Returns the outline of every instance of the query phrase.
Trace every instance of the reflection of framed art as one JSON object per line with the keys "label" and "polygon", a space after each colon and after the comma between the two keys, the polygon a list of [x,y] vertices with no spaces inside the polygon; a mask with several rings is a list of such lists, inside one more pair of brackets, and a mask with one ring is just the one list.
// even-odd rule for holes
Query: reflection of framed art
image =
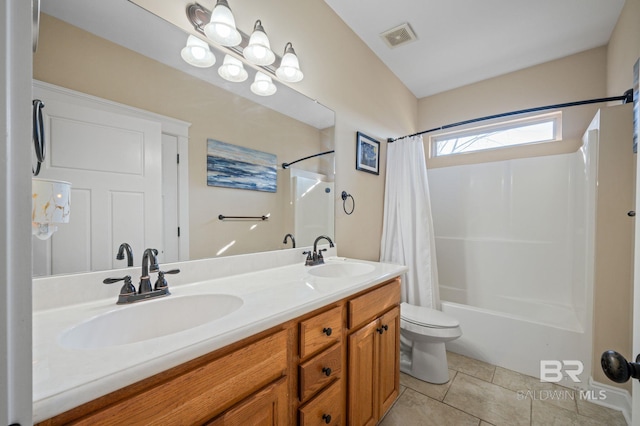
{"label": "reflection of framed art", "polygon": [[377,141],[367,136],[360,132],[357,132],[356,157],[356,169],[378,175],[379,173],[379,164],[380,142]]}

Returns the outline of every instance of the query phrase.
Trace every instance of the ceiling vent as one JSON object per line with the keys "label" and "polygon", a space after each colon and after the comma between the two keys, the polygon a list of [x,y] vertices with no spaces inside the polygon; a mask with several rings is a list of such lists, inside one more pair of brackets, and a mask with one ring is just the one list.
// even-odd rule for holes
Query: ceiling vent
{"label": "ceiling vent", "polygon": [[384,32],[380,34],[380,35],[385,42],[389,48],[394,48],[399,46],[405,44],[415,41],[417,38],[409,23],[405,23]]}

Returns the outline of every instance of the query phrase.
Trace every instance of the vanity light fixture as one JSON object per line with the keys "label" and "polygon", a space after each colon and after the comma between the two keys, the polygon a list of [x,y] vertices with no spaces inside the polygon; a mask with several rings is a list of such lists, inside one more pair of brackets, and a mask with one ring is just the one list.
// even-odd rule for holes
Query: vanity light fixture
{"label": "vanity light fixture", "polygon": [[251,85],[250,88],[253,93],[260,96],[269,96],[274,94],[277,89],[271,78],[262,72],[257,70],[254,81]]}
{"label": "vanity light fixture", "polygon": [[243,63],[238,59],[228,54],[226,54],[224,58],[223,64],[219,67],[218,72],[219,75],[226,80],[232,82],[241,82],[245,81],[248,77],[248,72],[244,68]]}
{"label": "vanity light fixture", "polygon": [[208,44],[204,41],[193,35],[189,35],[186,46],[181,51],[181,56],[188,64],[198,67],[205,68],[210,67],[216,63],[216,59]]}
{"label": "vanity light fixture", "polygon": [[301,81],[303,78],[303,74],[300,69],[298,58],[292,46],[292,42],[288,42],[285,47],[284,54],[281,60],[280,66],[276,70],[276,75],[281,81],[290,82],[292,83]]}
{"label": "vanity light fixture", "polygon": [[[252,91],[263,96],[275,93],[276,89],[270,77],[275,77],[283,82],[292,83],[301,81],[303,77],[298,58],[290,41],[285,45],[284,54],[282,58],[271,50],[270,43],[260,20],[255,21],[253,33],[249,36],[235,26],[235,20],[226,0],[217,0],[216,6],[210,11],[198,3],[188,4],[186,10],[187,18],[196,31],[219,45],[224,50],[243,63],[259,69],[262,76],[257,78],[258,82],[253,82]],[[218,70],[221,76],[229,81],[245,81],[226,78],[231,75],[224,70],[232,70],[224,65]],[[270,87],[267,91],[258,89],[254,91],[253,85]]]}
{"label": "vanity light fixture", "polygon": [[216,5],[211,13],[211,17],[209,23],[204,26],[204,31],[207,37],[221,45],[231,47],[239,45],[242,39],[240,32],[236,28],[234,16],[229,7],[227,0],[217,0]]}
{"label": "vanity light fixture", "polygon": [[271,49],[269,40],[263,28],[260,20],[257,20],[254,26],[254,30],[250,37],[248,45],[243,50],[243,55],[250,63],[261,66],[271,65],[275,60],[275,55]]}
{"label": "vanity light fixture", "polygon": [[55,180],[32,178],[32,232],[38,239],[45,240],[49,238],[58,229],[53,223],[68,223],[70,215],[70,202],[71,184],[68,182]]}

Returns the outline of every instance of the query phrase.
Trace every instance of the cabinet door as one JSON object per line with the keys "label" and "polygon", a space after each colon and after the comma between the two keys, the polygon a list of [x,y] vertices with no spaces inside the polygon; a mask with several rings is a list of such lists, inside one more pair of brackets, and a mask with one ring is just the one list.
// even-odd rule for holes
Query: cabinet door
{"label": "cabinet door", "polygon": [[250,396],[237,405],[207,424],[211,426],[242,426],[246,425],[267,426],[274,426],[278,425],[285,426],[289,424],[288,413],[288,402],[287,381],[285,377],[266,387],[254,394]]}
{"label": "cabinet door", "polygon": [[377,333],[378,320],[368,324],[358,331],[351,334],[348,341],[348,424],[352,426],[375,425],[377,420],[378,404],[378,393],[373,391],[377,388],[377,375],[376,371],[378,362],[377,349]]}
{"label": "cabinet door", "polygon": [[380,405],[379,416],[380,419],[391,406],[399,394],[399,358],[400,350],[399,346],[400,342],[399,335],[400,326],[399,319],[399,308],[396,307],[381,317],[379,321],[379,330],[383,331],[378,335],[379,343],[379,380],[378,388]]}

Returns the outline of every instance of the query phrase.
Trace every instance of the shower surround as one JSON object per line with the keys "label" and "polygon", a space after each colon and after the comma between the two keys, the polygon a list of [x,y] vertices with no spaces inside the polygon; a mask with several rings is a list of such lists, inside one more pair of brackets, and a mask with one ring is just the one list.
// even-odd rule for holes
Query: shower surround
{"label": "shower surround", "polygon": [[580,383],[563,383],[572,387],[586,385],[591,369],[595,204],[598,142],[597,134],[589,133],[582,148],[574,153],[429,169],[429,180],[435,232],[442,310],[460,320],[463,333],[461,338],[446,345],[449,350],[539,378],[541,360],[580,360],[584,367]]}

